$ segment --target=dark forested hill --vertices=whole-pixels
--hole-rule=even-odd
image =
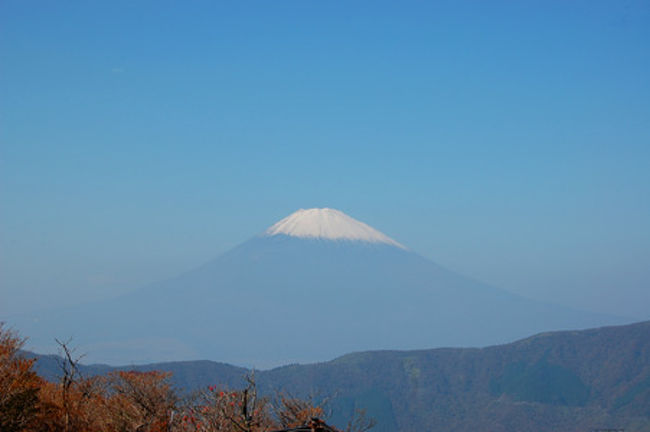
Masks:
[[[354,353],[324,363],[287,366],[255,373],[259,384],[264,392],[283,390],[300,397],[311,394],[332,398],[333,422],[341,424],[356,407],[366,408],[379,422],[374,431],[472,431],[479,430],[502,431],[524,430],[549,431],[587,431],[599,428],[623,428],[627,431],[650,431],[650,321],[636,324],[587,330],[545,333],[509,344],[479,349],[439,349],[415,351],[385,351]],[[247,370],[215,362],[196,362],[180,362],[134,367],[141,370],[167,370],[173,372],[175,384],[185,390],[212,384],[238,386]],[[39,372],[48,378],[56,375],[56,362],[53,356],[42,356],[37,363]],[[84,366],[83,371],[89,374],[102,373],[113,368],[106,366]]]

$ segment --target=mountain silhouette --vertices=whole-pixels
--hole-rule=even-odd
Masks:
[[[349,352],[382,349],[419,349],[439,347],[483,346],[504,343],[542,331],[585,328],[624,323],[624,319],[532,301],[452,272],[409,250],[398,242],[369,226],[333,209],[311,209],[298,211],[272,226],[268,230],[194,270],[107,301],[16,317],[11,322],[24,334],[30,335],[30,348],[42,352],[53,351],[53,337],[70,338],[87,354],[89,360],[117,364],[176,360],[209,359],[262,368],[298,362],[324,361]]]

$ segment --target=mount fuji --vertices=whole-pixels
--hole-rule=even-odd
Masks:
[[[624,319],[532,301],[452,272],[415,253],[379,231],[337,210],[324,208],[300,210],[273,225],[262,233],[198,268],[168,280],[152,284],[112,300],[12,318],[8,321],[29,338],[29,348],[43,352],[52,351],[54,338],[72,338],[74,345],[87,354],[85,361],[99,361],[114,364],[139,363],[168,360],[212,359],[241,365],[265,368],[289,363],[323,361],[353,351],[385,349],[420,349],[447,346],[482,346],[507,342],[543,331],[584,328],[625,323]]]

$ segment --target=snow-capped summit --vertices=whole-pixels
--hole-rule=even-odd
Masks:
[[[311,209],[301,209],[276,223],[266,230],[265,234],[270,236],[282,234],[295,237],[327,239],[332,240],[351,240],[375,243],[384,243],[404,249],[407,249],[402,245],[384,234],[336,209],[324,208],[313,208]]]

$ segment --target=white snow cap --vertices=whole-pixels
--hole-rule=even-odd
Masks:
[[[301,209],[276,223],[266,230],[265,234],[271,236],[281,234],[304,238],[314,238],[336,240],[352,240],[376,243],[383,243],[405,249],[404,246],[368,225],[349,216],[338,210],[327,208],[313,208],[311,209]]]

